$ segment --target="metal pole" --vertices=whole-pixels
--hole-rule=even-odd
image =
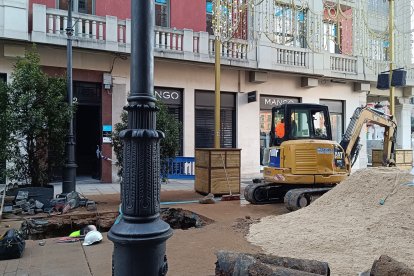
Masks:
[[[166,256],[166,240],[171,237],[172,231],[169,225],[160,219],[160,149],[159,140],[165,136],[162,132],[156,130],[156,101],[153,90],[154,60],[154,40],[155,6],[153,0],[133,0],[131,4],[132,21],[131,60],[131,92],[128,98],[128,104],[124,109],[128,111],[128,128],[121,132],[120,136],[124,143],[123,157],[124,163],[123,181],[121,185],[122,217],[119,223],[113,225],[108,234],[108,238],[114,243],[113,262],[113,275],[140,275],[145,276],[166,275],[168,267]]]
[[[220,109],[221,105],[220,96],[220,85],[221,73],[220,62],[221,44],[218,38],[216,36],[215,43],[215,127],[214,148],[219,149],[221,145],[220,144]]]
[[[216,33],[215,36],[215,125],[214,148],[219,149],[221,145],[220,144],[220,114],[221,103],[220,98],[220,88],[221,70],[220,65],[221,61],[220,57],[221,51],[221,43],[219,39],[219,33]],[[215,19],[217,26],[220,26],[220,1],[216,0],[214,9],[215,9],[214,13]],[[215,31],[220,32],[219,27]]]
[[[389,56],[390,62],[390,67],[389,65],[390,73],[390,115],[394,115],[395,113],[395,87],[391,86],[391,82],[392,78],[394,62],[394,0],[389,0],[389,50],[390,58]]]
[[[76,171],[77,165],[75,159],[75,145],[76,145],[74,137],[74,118],[72,112],[69,121],[69,127],[68,131],[66,144],[65,149],[65,163],[63,168],[62,185],[62,193],[68,193],[76,190]],[[72,68],[72,37],[73,33],[72,18],[72,0],[68,0],[68,18],[66,31],[67,37],[67,100],[68,104],[71,109],[73,108],[73,91]]]

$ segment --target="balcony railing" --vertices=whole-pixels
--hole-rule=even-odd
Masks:
[[[161,49],[165,49],[175,51],[183,51],[183,42],[184,32],[181,30],[177,30],[165,28],[157,27],[155,29],[155,48]]]
[[[95,16],[78,14],[74,14],[73,17],[74,37],[78,38],[98,40],[104,40],[105,36],[104,29],[106,29],[106,22],[105,18]],[[67,12],[63,10],[53,9],[47,9],[47,21],[48,19],[47,34],[52,35],[62,36],[66,37],[67,19]]]
[[[275,61],[277,65],[283,65],[292,66],[296,67],[309,68],[309,50],[301,48],[286,47],[282,46],[277,46],[275,50],[276,54]]]
[[[339,55],[331,55],[330,58],[330,69],[335,72],[344,73],[357,74],[357,59],[358,58]]]
[[[221,57],[233,59],[247,60],[248,44],[248,42],[244,40],[238,39],[233,39],[229,41],[227,41],[222,43],[221,50]],[[214,36],[210,36],[209,41],[209,51],[210,55],[215,55],[215,40]]]

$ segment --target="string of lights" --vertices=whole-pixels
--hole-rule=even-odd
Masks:
[[[362,57],[366,66],[374,75],[389,68],[389,0],[382,1],[376,0],[323,0],[319,1],[305,0],[213,0],[213,5],[219,2],[220,9],[214,11],[213,22],[214,34],[223,43],[223,51],[243,52],[252,50],[265,41],[269,47],[278,47],[283,46],[300,48],[314,52],[326,52],[345,55]],[[412,68],[412,49],[414,26],[413,20],[414,0],[400,0],[395,2],[395,20],[394,45],[395,53],[394,66]],[[230,42],[234,39],[240,39],[245,41],[244,48],[236,47]]]

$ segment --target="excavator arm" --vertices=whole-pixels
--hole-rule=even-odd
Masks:
[[[382,161],[384,166],[390,165],[391,161],[393,157],[395,140],[396,142],[397,125],[392,116],[390,116],[378,110],[367,107],[358,107],[355,111],[348,126],[346,131],[340,144],[344,150],[346,159],[351,166],[354,164],[358,156],[361,145],[359,145],[359,138],[362,128],[365,123],[372,123],[385,128],[383,147],[383,159]]]

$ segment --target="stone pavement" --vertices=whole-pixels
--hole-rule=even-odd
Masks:
[[[98,181],[90,181],[80,180],[82,181],[77,181],[76,188],[77,191],[85,196],[90,195],[98,195],[113,194],[120,193],[120,183],[102,183]],[[169,191],[190,190],[194,190],[194,180],[169,180],[168,183],[162,183],[161,187],[161,191]],[[62,192],[62,183],[51,183],[54,187],[54,191],[55,195]]]
[[[76,189],[78,192],[86,196],[91,195],[96,195],[115,194],[120,193],[120,183],[102,183],[98,180],[81,178],[77,180]],[[194,180],[171,179],[166,183],[161,183],[161,191],[169,191],[194,190]],[[254,175],[250,176],[243,176],[241,180],[241,187],[244,188],[247,184],[252,183],[252,178],[261,177],[258,175]],[[54,191],[55,195],[62,193],[62,186],[61,182],[52,183],[54,186]]]

